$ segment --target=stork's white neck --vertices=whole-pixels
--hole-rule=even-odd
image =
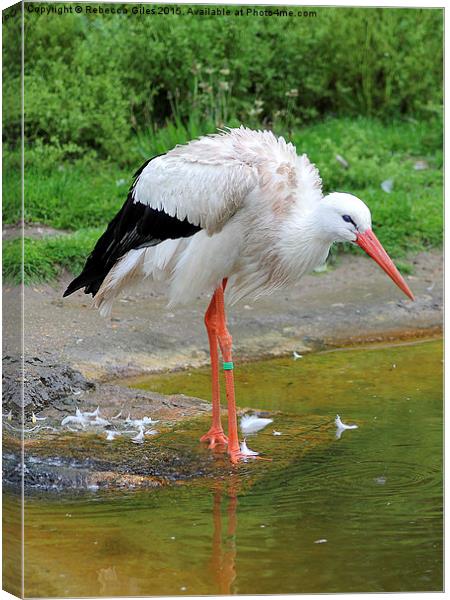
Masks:
[[[284,269],[290,280],[295,280],[306,273],[323,264],[327,257],[333,241],[332,237],[323,231],[322,222],[321,208],[319,204],[318,208],[304,215],[299,216],[286,223],[282,243],[279,250]]]

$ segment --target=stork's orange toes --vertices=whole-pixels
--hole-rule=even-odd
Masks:
[[[219,445],[228,445],[228,439],[223,430],[216,428],[212,427],[209,431],[200,438],[200,442],[209,442],[209,448],[212,449]]]
[[[228,453],[230,461],[233,465],[237,465],[239,462],[243,461],[248,457],[239,450],[229,450]]]

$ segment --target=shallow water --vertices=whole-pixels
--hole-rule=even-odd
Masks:
[[[174,595],[179,594],[421,591],[442,590],[442,343],[437,341],[393,347],[350,350],[309,355],[294,361],[292,357],[236,366],[238,405],[274,411],[274,423],[248,439],[248,445],[274,459],[243,465],[221,478],[141,492],[98,493],[75,498],[29,497],[26,502],[25,521],[26,596]],[[209,398],[208,370],[201,370],[154,377],[133,383],[166,393],[179,392]],[[344,422],[359,424],[357,430],[345,431],[337,440],[333,420],[338,412]],[[193,445],[202,431],[193,428]],[[283,432],[281,436],[272,436],[273,429]]]

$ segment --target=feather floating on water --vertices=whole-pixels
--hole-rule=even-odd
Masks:
[[[258,456],[259,452],[254,451],[248,448],[245,438],[240,444],[240,451],[243,456]]]
[[[343,423],[339,415],[336,415],[335,421],[336,427],[336,438],[339,439],[341,438],[342,434],[345,430],[352,429],[357,429],[358,425],[354,424],[350,425]]]
[[[347,429],[354,429],[358,428],[358,425],[354,424],[351,424],[351,425],[343,423],[339,415],[336,415],[335,422],[337,428],[346,430]]]
[[[240,421],[240,427],[243,434],[250,434],[258,432],[269,424],[273,422],[273,419],[267,418],[261,418],[256,415],[244,415]]]

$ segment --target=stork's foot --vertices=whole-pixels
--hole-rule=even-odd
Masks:
[[[228,452],[230,458],[230,462],[233,464],[237,464],[240,462],[246,462],[253,459],[258,460],[272,462],[272,458],[268,457],[254,456],[250,456],[239,451],[234,451],[236,452]]]
[[[224,433],[223,429],[216,428],[212,427],[209,431],[200,438],[200,442],[209,442],[209,448],[212,449],[219,445],[228,445],[228,438]]]
[[[228,453],[230,461],[230,462],[235,465],[249,457],[245,455],[239,450],[234,450],[236,451],[229,451]]]
[[[240,462],[246,462],[253,459],[272,462],[272,458],[266,457],[262,457],[258,455],[254,454],[250,454],[242,451],[240,447],[236,447],[232,450],[229,446],[228,451],[229,456],[231,464],[237,464]]]
[[[240,447],[239,445],[232,447],[228,446],[228,453],[230,461],[233,464],[237,464],[247,458],[248,458],[246,455],[241,452]]]

